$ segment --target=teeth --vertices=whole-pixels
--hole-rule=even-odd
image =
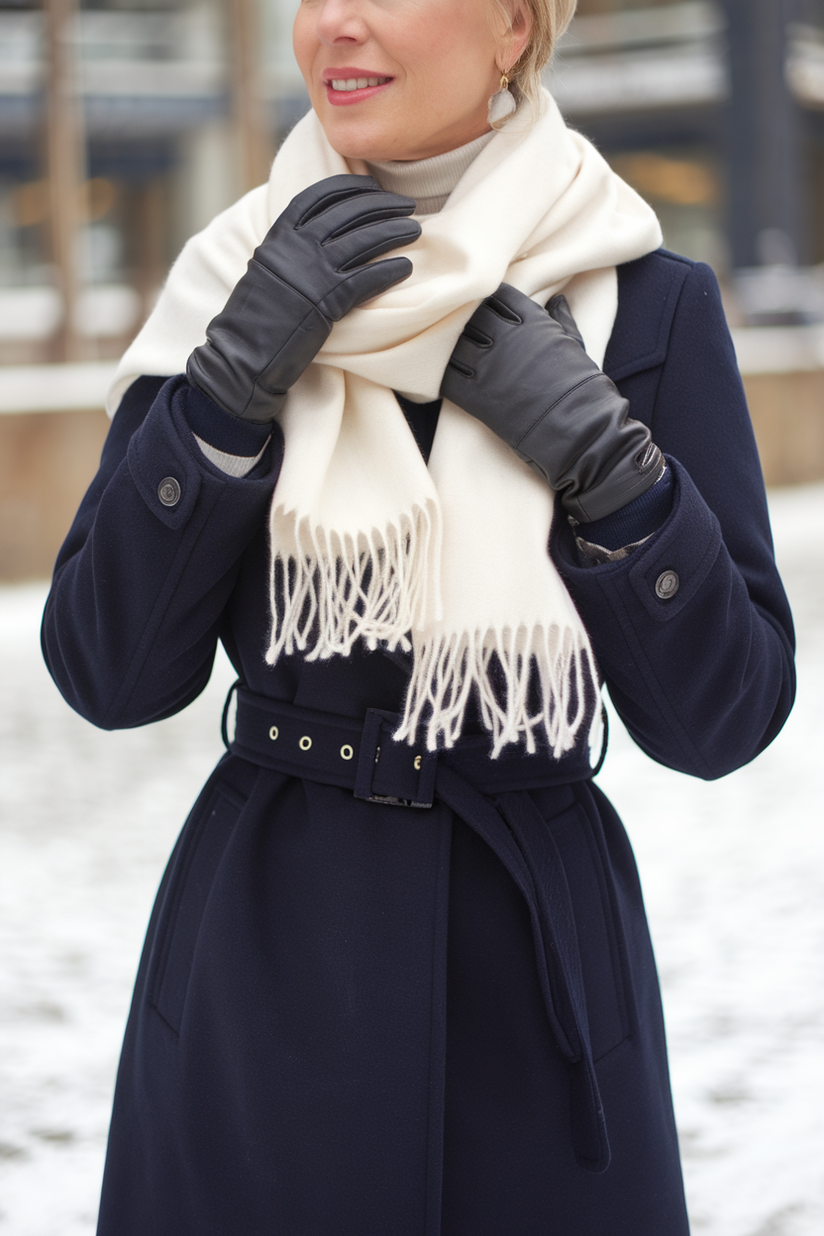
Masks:
[[[391,79],[384,77],[363,77],[359,78],[339,79],[333,79],[331,83],[333,90],[340,92],[347,92],[383,84]]]

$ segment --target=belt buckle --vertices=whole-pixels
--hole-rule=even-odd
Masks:
[[[406,744],[395,743],[391,735],[400,723],[400,717],[396,714],[377,709],[367,709],[359,749],[354,796],[361,800],[384,805],[427,809],[433,806],[437,752],[418,752]],[[392,761],[402,782],[412,790],[412,796],[375,793],[373,782],[383,753],[384,757],[384,773],[388,758]],[[406,767],[407,759],[410,767]]]

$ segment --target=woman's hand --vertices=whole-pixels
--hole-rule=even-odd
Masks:
[[[268,232],[222,310],[207,327],[207,342],[193,351],[186,366],[188,379],[228,413],[259,424],[271,421],[282,405],[285,395],[321,349],[334,324],[355,307],[409,276],[413,268],[407,257],[396,257],[367,265],[370,259],[418,239],[421,228],[410,216],[415,209],[414,200],[381,190],[372,177],[341,175],[323,180],[298,194]]]
[[[474,312],[454,350],[442,381],[441,394],[487,425],[525,461],[537,467],[560,496],[566,511],[579,522],[588,523],[613,513],[653,486],[664,470],[663,458],[644,425],[627,417],[628,405],[610,379],[589,359],[564,296],[555,296],[545,309],[505,283]]]

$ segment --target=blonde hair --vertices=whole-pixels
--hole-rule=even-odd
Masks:
[[[535,101],[541,84],[541,75],[552,55],[557,43],[571,22],[577,6],[577,0],[521,0],[531,17],[532,26],[528,43],[517,62],[507,71],[515,94],[529,101]],[[501,12],[507,26],[511,26],[511,13],[505,0],[495,0],[495,5]]]

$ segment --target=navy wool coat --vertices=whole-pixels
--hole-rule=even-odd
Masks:
[[[364,801],[347,789],[272,768],[231,751],[219,763],[182,830],[161,885],[146,939],[118,1075],[99,1223],[99,1236],[685,1236],[688,1230],[671,1102],[658,985],[634,860],[622,824],[580,761],[531,777],[527,756],[510,757],[511,779],[498,793],[438,762],[433,804],[428,810]],[[586,624],[610,695],[634,738],[656,761],[701,778],[718,778],[754,758],[779,732],[794,692],[792,622],[774,562],[759,461],[715,281],[709,269],[662,251],[619,268],[619,310],[604,366],[669,459],[675,479],[673,510],[662,527],[628,559],[583,567],[564,518],[555,519],[550,549]],[[376,650],[311,665],[296,657],[268,667],[267,514],[283,451],[278,430],[254,471],[241,480],[221,473],[203,456],[181,411],[184,379],[143,378],[128,391],[113,421],[100,466],[60,554],[44,619],[43,645],[49,668],[69,704],[104,729],[146,724],[183,709],[205,687],[220,638],[247,689],[272,701],[360,720],[368,709],[400,709],[406,667]],[[181,486],[176,506],[161,504],[157,485],[171,475]],[[679,589],[659,597],[655,584],[664,572],[677,573]]]

